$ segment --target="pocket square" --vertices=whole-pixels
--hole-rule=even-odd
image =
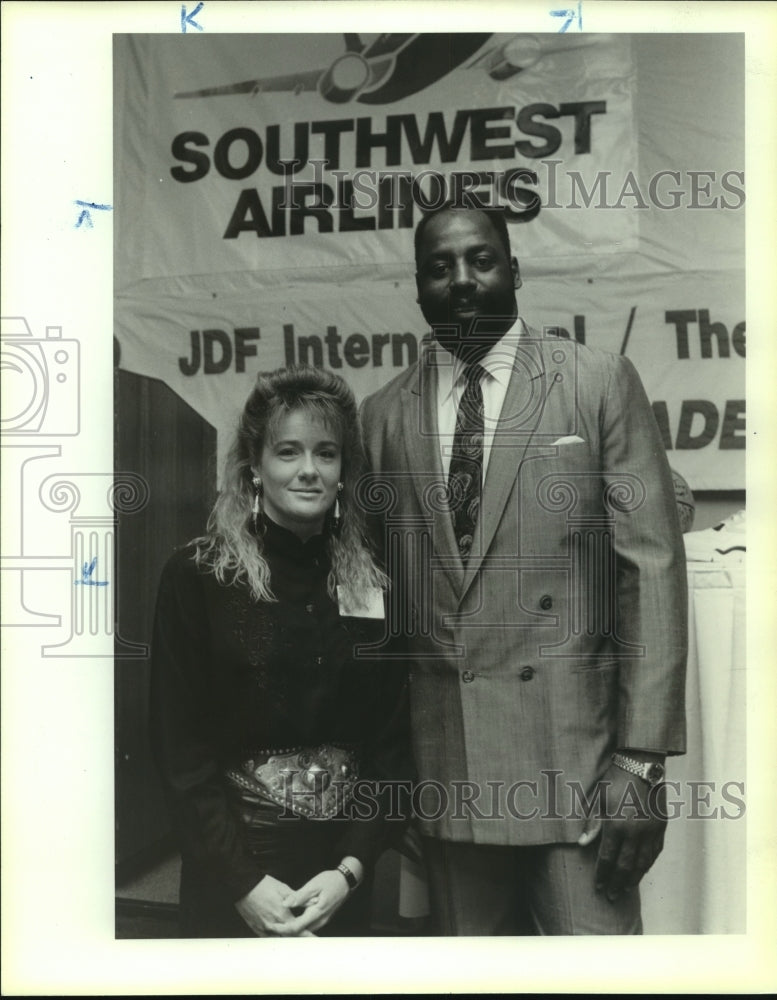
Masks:
[[[585,443],[584,439],[576,435],[572,435],[568,436],[564,436],[559,438],[553,442],[554,446],[571,444],[580,443]]]

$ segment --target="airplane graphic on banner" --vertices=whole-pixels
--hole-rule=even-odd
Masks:
[[[384,33],[365,43],[359,34],[347,32],[344,36],[346,51],[335,59],[328,68],[300,71],[285,75],[254,79],[238,83],[177,93],[176,98],[189,98],[270,92],[291,92],[296,94],[316,90],[330,103],[340,104],[355,100],[363,104],[381,105],[396,102],[420,91],[438,81],[472,57],[487,43],[492,34],[454,34]],[[516,35],[505,42],[487,49],[469,67],[483,68],[494,80],[504,80],[533,65],[540,57],[539,40],[533,35]]]

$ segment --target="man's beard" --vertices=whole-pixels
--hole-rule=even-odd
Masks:
[[[454,292],[441,299],[419,297],[419,305],[434,337],[443,348],[467,362],[480,360],[502,337],[513,325],[517,316],[517,305],[514,288],[509,287],[498,289],[492,289],[485,292]]]
[[[489,317],[477,316],[467,319],[451,317],[449,321],[442,323],[438,317],[431,325],[433,336],[444,349],[468,363],[481,360],[512,326],[516,318],[514,313],[512,316]]]

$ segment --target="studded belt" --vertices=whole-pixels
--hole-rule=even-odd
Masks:
[[[340,812],[350,799],[358,777],[358,760],[352,751],[336,746],[323,745],[315,748],[295,748],[279,752],[269,751],[226,771],[227,780],[238,792],[243,807],[250,806],[258,798],[272,801],[297,815],[312,819],[328,819]],[[245,821],[251,823],[250,809],[244,808],[242,814]]]

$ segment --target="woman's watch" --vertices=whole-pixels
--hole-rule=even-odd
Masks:
[[[349,888],[349,891],[354,891],[360,884],[358,880],[347,864],[341,863],[337,865],[337,869],[344,877]]]
[[[612,762],[620,768],[644,779],[652,788],[663,780],[665,773],[665,769],[663,764],[658,762],[642,762],[626,756],[616,751],[612,756]]]

